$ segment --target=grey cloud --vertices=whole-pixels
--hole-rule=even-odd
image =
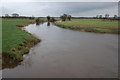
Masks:
[[[117,8],[114,6],[117,6],[117,2],[22,2],[24,3],[20,2],[22,3],[9,3],[11,4],[7,3],[3,5],[5,6],[2,7],[6,8],[4,10],[4,14],[7,13],[17,12],[22,15],[27,15],[42,16],[50,15],[53,16],[58,16],[64,13],[68,13],[75,16],[82,16],[78,13],[82,13],[83,14],[87,12],[94,13],[98,13],[94,11],[101,10],[110,9],[114,7]],[[83,15],[85,16],[89,16],[89,13],[85,14],[87,15]],[[112,11],[108,13],[113,13]]]

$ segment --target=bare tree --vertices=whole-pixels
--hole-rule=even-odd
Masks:
[[[63,20],[61,21],[66,21],[67,17],[64,15],[63,15],[59,17]]]
[[[68,15],[68,19],[70,22],[71,18],[71,15]]]
[[[9,14],[5,14],[5,17],[9,17]]]
[[[99,15],[96,15],[97,20],[99,17]]]
[[[114,19],[117,19],[119,17],[116,15],[114,15]]]
[[[68,20],[66,19],[71,20],[71,15],[65,14],[64,14],[61,16],[59,17],[63,20],[61,21],[65,21]]]
[[[12,16],[15,17],[19,17],[19,14],[15,13],[13,13]]]
[[[99,15],[99,18],[102,19],[102,15]]]

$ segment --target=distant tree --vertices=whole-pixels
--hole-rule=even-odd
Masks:
[[[64,15],[67,19],[67,14],[63,14],[63,17]]]
[[[63,14],[63,21],[66,21],[67,17],[67,14]]]
[[[32,15],[31,19],[35,19],[36,18]]]
[[[64,21],[63,16],[63,15],[59,17],[63,20],[61,21]]]
[[[118,18],[117,15],[114,15],[114,19],[117,19]]]
[[[56,21],[54,17],[52,17],[51,20],[51,22],[55,22]]]
[[[12,17],[19,17],[19,14],[15,13],[14,14],[13,12]]]
[[[99,18],[102,19],[102,15],[99,15]]]
[[[68,15],[67,17],[70,22],[71,19],[71,15]]]
[[[5,14],[5,17],[9,17],[9,14]]]
[[[40,21],[40,19],[38,17],[36,20],[36,23],[39,23]]]
[[[61,21],[67,21],[65,20],[69,17],[68,16],[67,14],[63,14],[63,15],[59,17],[63,20]],[[71,15],[70,14],[69,19],[71,19]]]
[[[96,15],[97,20],[99,17],[99,15]]]
[[[36,21],[36,25],[39,25],[40,23],[40,18],[37,18]]]
[[[105,14],[105,18],[108,19],[109,18],[109,14]]]
[[[47,16],[47,19],[49,23],[51,17],[49,16]]]
[[[32,19],[32,17],[29,17],[29,19]]]

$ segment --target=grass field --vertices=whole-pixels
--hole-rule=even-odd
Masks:
[[[116,33],[114,34],[120,33],[120,31],[118,29],[118,21],[110,21],[106,20],[104,21],[101,19],[102,20],[98,19],[72,19],[72,21],[60,22],[56,22],[55,24],[60,27],[65,28],[71,29],[78,30],[85,32],[89,32],[104,33]]]
[[[0,69],[2,69],[2,19],[0,17]]]
[[[9,60],[8,58],[10,58],[14,61],[12,62],[19,60],[23,59],[22,58],[22,56],[23,54],[28,52],[30,47],[34,45],[40,41],[41,40],[39,40],[35,37],[28,33],[20,29],[18,26],[23,26],[27,25],[31,23],[34,23],[35,21],[36,20],[28,19],[2,19],[2,47],[3,61],[3,65],[8,64]]]

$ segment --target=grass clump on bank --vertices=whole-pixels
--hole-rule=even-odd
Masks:
[[[41,41],[32,35],[20,29],[19,27],[22,27],[32,23],[35,23],[35,20],[31,19],[2,19],[2,54],[3,58],[1,59],[3,59],[2,63],[3,61],[2,65],[3,63],[3,68],[9,64],[16,63],[19,61],[21,61],[23,58],[23,54],[27,53],[29,52],[29,48],[31,47]]]
[[[118,28],[118,21],[107,21],[109,20],[104,21],[99,19],[73,19],[72,21],[60,22],[56,22],[55,24],[60,27],[65,28],[76,30],[79,30],[85,32],[89,32],[104,33],[113,33],[117,34],[120,33],[119,29]]]

